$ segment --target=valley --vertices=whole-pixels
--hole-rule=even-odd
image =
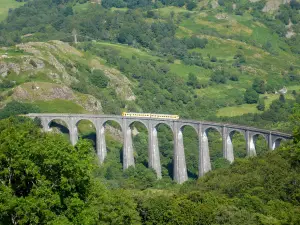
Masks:
[[[300,102],[300,2],[296,0],[138,0],[30,0],[26,1],[2,0],[0,7],[0,224],[183,224],[300,224],[299,178]],[[119,120],[123,112],[179,115],[179,120],[162,121],[125,118]],[[39,115],[28,119],[24,114]],[[277,138],[278,131],[286,134]],[[59,113],[52,116],[47,113]]]

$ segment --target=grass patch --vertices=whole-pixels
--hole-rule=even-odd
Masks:
[[[181,8],[173,6],[167,6],[169,7],[165,7],[157,9],[157,11],[161,17],[167,18],[170,17],[171,12],[174,12],[175,14],[184,13],[192,13],[184,8]]]
[[[256,108],[257,104],[243,104],[243,105],[231,107],[225,107],[218,110],[216,115],[219,117],[231,117],[238,116],[249,113],[261,113],[261,111],[260,111]]]
[[[90,2],[87,2],[83,4],[76,4],[73,8],[73,9],[75,13],[80,13],[80,12],[88,10],[88,9],[90,6]]]
[[[131,58],[133,56],[138,56],[139,58],[151,60],[157,60],[161,58],[154,56],[146,52],[139,49],[134,48],[127,45],[115,44],[104,42],[98,42],[95,44],[101,46],[105,47],[109,47],[114,49],[120,51],[120,55],[127,58]]]
[[[80,121],[78,125],[78,129],[79,135],[84,137],[85,136],[90,136],[95,135],[96,131],[94,126],[91,121],[85,120],[81,120],[83,121]]]
[[[2,21],[7,17],[9,9],[11,8],[12,9],[16,8],[23,5],[25,3],[23,2],[18,2],[14,0],[1,0],[0,3],[0,21]]]
[[[86,110],[82,107],[71,101],[64,100],[60,99],[54,99],[56,100],[46,101],[35,101],[35,103],[40,109],[42,113],[86,113]]]
[[[183,64],[170,64],[170,71],[176,74],[185,78],[187,78],[189,73],[193,73],[197,76],[199,80],[209,80],[209,79],[211,72],[210,70],[207,70],[203,68],[196,66],[191,66]]]
[[[229,117],[238,116],[249,113],[262,113],[262,111],[260,111],[256,108],[257,104],[242,104],[244,105],[229,107],[225,107],[218,110],[216,115],[219,117]],[[274,100],[278,100],[280,95],[279,94],[275,94],[271,93],[273,94],[266,94],[260,95],[260,98],[264,98],[265,102],[266,109],[267,111],[270,107],[270,106]],[[288,91],[289,91],[285,96],[286,99],[294,99],[294,96],[291,94],[292,90],[300,90],[300,86],[289,86],[291,87],[287,87]],[[218,92],[217,92],[218,94],[220,93]]]

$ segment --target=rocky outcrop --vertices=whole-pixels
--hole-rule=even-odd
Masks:
[[[21,85],[15,88],[13,95],[13,99],[20,101],[28,101],[32,102],[37,101],[48,101],[56,99],[60,99],[72,101],[81,106],[86,110],[90,112],[94,112],[101,113],[102,111],[102,107],[101,102],[94,97],[90,95],[76,94],[69,87],[58,84],[54,84],[41,82],[30,82]]]
[[[278,10],[281,4],[285,4],[290,3],[290,0],[268,0],[265,6],[262,11],[265,12],[273,12]]]
[[[117,69],[110,68],[100,63],[100,60],[94,59],[90,61],[90,66],[94,69],[99,69],[103,71],[106,76],[110,79],[109,85],[113,87],[118,95],[122,97],[124,99],[128,101],[134,101],[136,98],[131,88],[131,84],[127,77],[121,74],[120,71],[116,70]]]
[[[212,2],[211,0],[211,7],[214,9],[220,6],[219,5],[219,4],[217,0],[213,0]]]
[[[72,83],[77,81],[77,79],[68,73],[65,67],[55,55],[59,55],[72,54],[78,56],[82,56],[82,53],[69,45],[69,44],[58,41],[52,41],[48,43],[36,42],[31,42],[17,45],[17,48],[35,56],[33,57],[24,56],[23,70],[27,71],[30,70],[41,69],[45,67],[44,61],[47,61],[48,64],[52,66],[54,71],[48,74],[51,76],[49,78],[53,79],[57,82],[59,82],[61,78],[62,83],[69,85]],[[55,74],[55,76],[52,75]]]
[[[10,62],[1,61],[0,64],[0,74],[2,78],[3,76],[3,78],[7,76],[8,75],[10,71],[15,72],[17,74],[21,73],[20,72],[20,68],[18,64]]]
[[[18,45],[14,48],[2,48],[3,51],[8,52],[0,60],[0,83],[1,81],[1,76],[4,78],[12,72],[23,77],[21,79],[32,80],[45,80],[48,82],[29,82],[16,87],[14,90],[13,98],[20,101],[50,101],[56,99],[62,99],[71,101],[81,106],[86,110],[90,112],[102,112],[101,102],[93,96],[74,92],[71,88],[71,84],[78,83],[80,79],[87,79],[82,75],[78,73],[81,71],[80,67],[84,67],[87,71],[95,69],[101,69],[109,79],[109,86],[115,90],[117,95],[123,100],[132,101],[136,98],[132,90],[132,85],[128,78],[115,69],[107,66],[102,63],[101,59],[95,56],[88,60],[84,57],[84,53],[66,43],[59,41],[51,41],[47,42],[30,42]],[[16,54],[10,54],[15,50]]]

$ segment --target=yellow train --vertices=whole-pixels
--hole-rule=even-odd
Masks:
[[[143,113],[131,113],[123,112],[122,115],[124,117],[137,117],[148,118],[165,119],[171,119],[175,120],[180,118],[179,117],[178,115],[160,114]]]

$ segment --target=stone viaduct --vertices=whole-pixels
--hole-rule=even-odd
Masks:
[[[71,144],[75,145],[78,139],[77,125],[82,120],[87,120],[93,123],[96,130],[96,152],[100,162],[103,163],[107,154],[105,138],[105,124],[109,121],[116,121],[121,127],[124,139],[123,148],[123,168],[126,169],[131,166],[135,166],[132,139],[131,124],[135,122],[140,122],[148,129],[148,142],[149,146],[148,151],[149,166],[155,170],[158,178],[161,178],[161,172],[160,155],[158,147],[157,126],[160,124],[165,124],[172,130],[174,139],[173,178],[177,183],[183,183],[188,179],[183,140],[183,127],[188,126],[194,128],[198,135],[199,147],[199,154],[198,171],[199,177],[211,170],[211,165],[209,151],[208,138],[207,134],[209,129],[214,129],[220,133],[223,141],[223,156],[230,162],[234,162],[234,151],[232,141],[232,137],[235,132],[239,132],[245,137],[246,143],[247,156],[256,156],[255,146],[256,140],[259,135],[263,136],[268,144],[271,151],[280,145],[281,140],[291,139],[291,135],[274,131],[264,130],[250,127],[228,124],[190,120],[176,120],[132,117],[125,117],[113,115],[97,115],[75,114],[28,114],[27,116],[31,118],[40,118],[42,126],[45,131],[49,131],[50,127],[50,123],[54,120],[60,120],[64,122],[69,130]]]

